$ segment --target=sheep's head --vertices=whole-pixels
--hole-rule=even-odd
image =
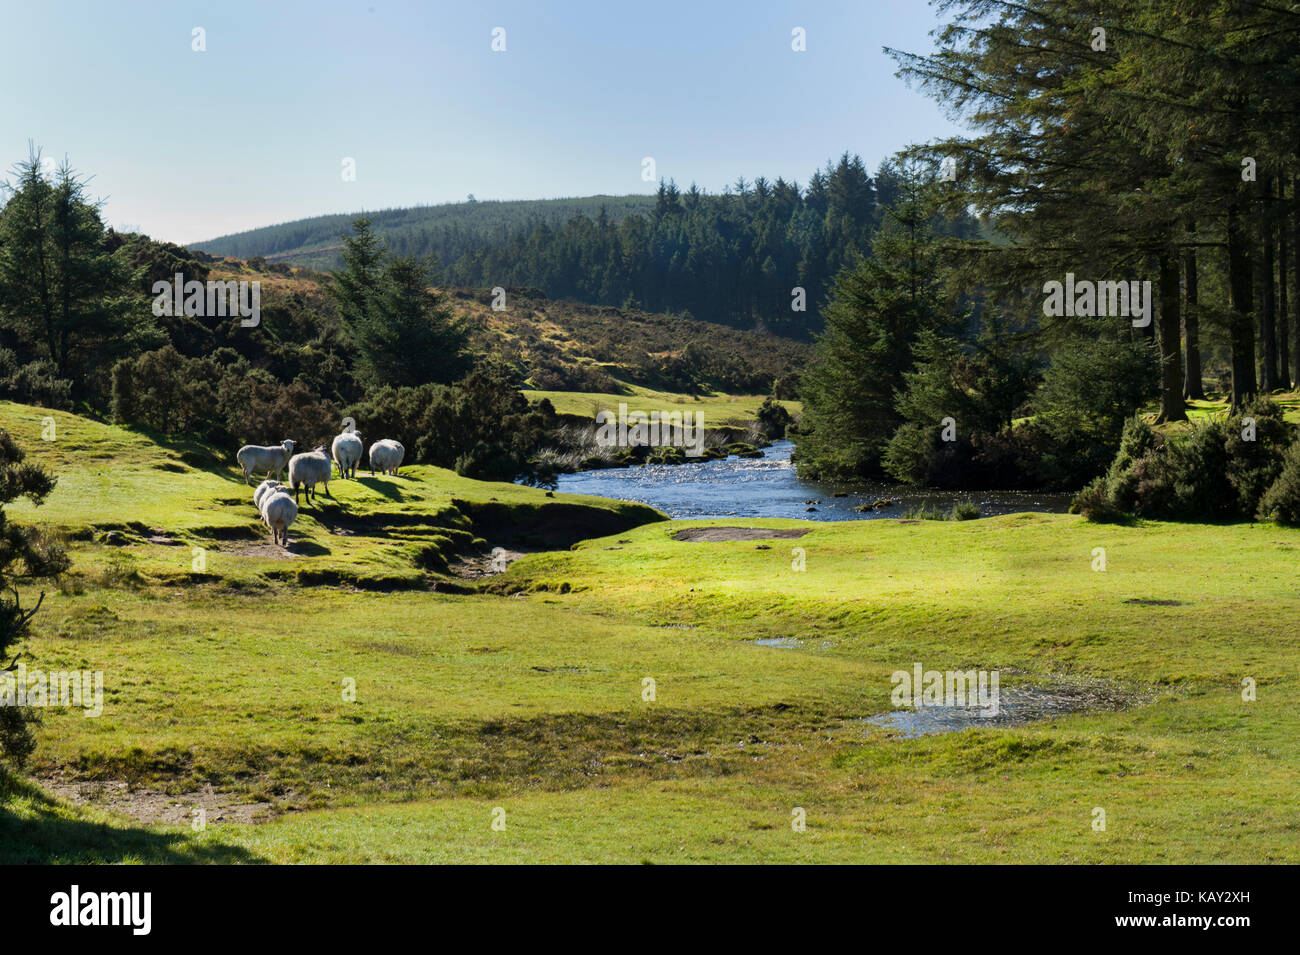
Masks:
[[[313,453],[327,453],[327,448],[323,445],[318,445],[313,449]]]
[[[286,438],[282,443],[282,446],[287,453],[292,454],[296,445],[294,441]]]

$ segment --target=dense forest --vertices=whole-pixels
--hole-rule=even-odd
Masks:
[[[901,74],[969,123],[975,133],[909,149],[913,176],[868,259],[837,277],[815,363],[804,376],[805,409],[798,463],[805,474],[832,478],[886,474],[903,480],[957,486],[1090,486],[1080,508],[1110,514],[1254,516],[1266,488],[1282,474],[1291,432],[1269,394],[1290,388],[1300,370],[1300,213],[1297,145],[1300,134],[1300,11],[1246,0],[1214,5],[1126,0],[1100,7],[1080,0],[945,0],[937,51],[927,56],[893,51]],[[943,210],[971,211],[996,223],[997,240],[938,240],[926,226]],[[1234,416],[1182,432],[1150,430],[1188,420],[1187,401],[1204,398],[1207,385],[1227,392]],[[1124,308],[1119,290],[1146,301],[1139,317]],[[1131,419],[1149,400],[1159,407],[1151,422]]]

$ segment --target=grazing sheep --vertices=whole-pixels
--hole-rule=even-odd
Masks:
[[[399,442],[393,439],[382,439],[372,444],[369,450],[369,458],[371,471],[373,477],[376,470],[386,474],[396,475],[404,457],[404,446]]]
[[[355,477],[355,470],[360,461],[364,448],[361,432],[355,431],[341,433],[333,439],[331,450],[334,461],[338,464],[340,478]]]
[[[296,518],[298,511],[297,504],[284,487],[280,485],[264,496],[261,505],[262,517],[267,526],[271,529],[274,543],[287,547],[287,530]]]
[[[254,474],[275,474],[277,481],[293,453],[295,442],[287,439],[278,446],[267,446],[245,445],[237,451],[237,460],[241,466],[247,484],[251,484],[250,476]]]
[[[296,503],[300,485],[306,490],[308,503],[312,502],[315,495],[314,488],[317,483],[324,483],[326,496],[332,497],[328,489],[328,483],[332,475],[332,464],[324,446],[319,446],[312,451],[296,455],[290,460],[288,470],[289,480]]]

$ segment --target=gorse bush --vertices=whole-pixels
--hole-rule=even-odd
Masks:
[[[1280,471],[1276,479],[1261,497],[1256,515],[1261,519],[1272,519],[1285,526],[1300,526],[1300,441],[1291,445],[1283,456]]]
[[[1116,521],[1135,515],[1152,519],[1187,520],[1252,519],[1266,507],[1284,514],[1287,508],[1286,482],[1280,483],[1294,430],[1283,419],[1281,409],[1269,399],[1258,399],[1230,418],[1196,423],[1189,433],[1164,439],[1136,417],[1126,425],[1117,455],[1105,475],[1088,485],[1073,499],[1071,510],[1095,521]],[[1277,493],[1269,498],[1272,488],[1278,487]]]
[[[757,419],[758,427],[765,438],[773,440],[784,438],[787,430],[792,422],[792,417],[787,409],[770,395],[764,399],[757,412]]]
[[[306,449],[327,441],[342,428],[338,408],[302,382],[283,384],[267,371],[250,367],[247,361],[225,348],[211,358],[188,358],[169,346],[118,362],[113,368],[111,414],[115,421],[135,424],[166,435],[193,435],[220,444],[277,444],[287,436]]]
[[[49,361],[39,360],[20,365],[13,350],[0,348],[0,398],[52,409],[69,410],[73,407],[72,399],[73,383],[69,380],[58,377],[57,368]]]
[[[1282,408],[1270,399],[1257,398],[1246,405],[1241,412],[1228,419],[1226,426],[1227,479],[1237,495],[1237,511],[1244,516],[1254,516],[1264,495],[1278,478],[1282,470],[1284,457],[1292,439],[1292,428],[1284,421]]]

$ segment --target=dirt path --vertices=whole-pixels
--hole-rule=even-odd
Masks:
[[[196,818],[195,809],[202,809],[206,823],[251,823],[270,819],[271,804],[264,802],[247,802],[238,794],[215,791],[210,786],[198,791],[175,795],[147,789],[131,789],[125,781],[72,782],[51,777],[33,777],[35,781],[46,791],[65,800],[81,805],[93,806],[122,814],[142,823],[170,825],[192,825]]]

